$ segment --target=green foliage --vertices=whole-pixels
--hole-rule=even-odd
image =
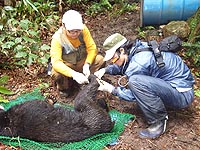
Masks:
[[[145,38],[146,34],[145,31],[144,31],[139,27],[137,27],[136,30],[138,33],[138,37]]]
[[[9,76],[5,75],[1,77],[0,80],[0,85],[6,84],[9,78]]]
[[[196,96],[200,97],[200,89],[196,90],[195,89],[195,94]]]
[[[49,88],[50,84],[49,86],[49,83],[43,83],[45,82],[42,83],[38,85],[39,87],[37,88],[41,89],[45,89]]]
[[[11,91],[10,90],[3,86],[4,85],[6,84],[9,78],[9,76],[5,75],[1,77],[0,80],[0,93],[6,95],[12,95],[15,93]],[[8,100],[5,100],[1,95],[0,97],[0,102],[8,102]]]
[[[15,94],[13,92],[6,88],[2,86],[0,86],[0,93],[7,95],[10,95]]]
[[[64,2],[69,5],[78,4],[86,3],[90,0],[65,0]]]
[[[1,77],[0,80],[0,93],[8,95],[11,95],[15,93],[11,91],[3,86],[4,85],[6,84],[9,78],[9,76],[5,75]]]
[[[200,27],[200,8],[198,8],[198,9],[194,15],[187,20],[188,23],[190,27],[191,32],[190,33],[189,38],[188,36],[188,41],[185,43],[183,43],[185,48],[186,48],[185,56],[186,58],[190,58],[192,65],[193,63],[195,67],[199,67],[200,65],[200,29],[199,31]],[[199,74],[198,72],[194,73],[198,76],[199,76]]]
[[[155,29],[155,27],[151,26],[147,26],[143,27],[137,27],[136,30],[138,32],[137,36],[139,37],[137,38],[146,39],[147,35],[148,37],[148,32],[156,30]]]
[[[193,44],[194,43],[184,42],[183,41],[183,45],[186,49],[184,57],[186,58],[190,58],[191,61],[193,65],[197,66],[198,68],[200,65],[200,42],[197,42]]]
[[[20,1],[16,1],[16,5],[14,7],[8,6],[2,8],[0,16],[1,17],[0,24],[0,54],[8,59],[9,59],[9,64],[5,62],[3,67],[24,67],[31,64],[35,63],[39,65],[45,65],[49,57],[50,43],[46,44],[43,44],[42,39],[50,31],[54,32],[54,30],[58,25],[58,19],[60,18],[58,15],[59,11],[48,11],[51,10],[58,10],[58,3],[52,0],[39,0],[35,1],[27,0],[22,0]],[[130,11],[134,10],[136,5],[134,3],[130,4],[124,0],[120,1],[106,0],[95,1],[85,0],[67,0],[62,2],[69,7],[73,8],[73,6],[79,7],[86,12],[91,15],[112,10],[119,14],[126,11]]]
[[[100,0],[100,1],[98,4],[97,2],[93,2],[91,6],[86,10],[86,13],[92,15],[97,14],[97,13],[106,11],[112,9],[112,5],[110,4],[108,0]]]
[[[129,4],[128,2],[124,1],[119,1],[118,3],[116,2],[113,6],[112,8],[114,12],[113,14],[115,15],[119,15],[125,13],[126,12],[130,12],[136,10],[137,6],[136,3],[133,3]]]
[[[9,101],[5,99],[1,96],[0,97],[0,103],[8,103]]]
[[[195,72],[195,76],[198,77],[200,77],[200,72]]]
[[[189,24],[191,32],[190,33],[188,40],[188,42],[193,43],[198,42],[196,41],[200,41],[200,29],[199,31],[200,27],[200,7],[199,7],[195,14],[187,20],[188,24]]]
[[[64,0],[65,4],[70,8],[75,8],[79,7],[79,9],[81,9],[85,11],[88,15],[96,15],[96,14],[104,12],[104,13],[109,11],[115,12],[112,14],[121,14],[125,12],[132,11],[136,9],[136,5],[135,3],[131,3],[127,0],[97,0],[93,1],[89,0]]]
[[[33,3],[29,0],[25,0],[21,1],[18,1],[15,8],[7,6],[3,8],[0,15],[2,19],[1,18],[0,25],[0,53],[4,55],[5,57],[9,58],[9,65],[14,67],[17,66],[23,67],[30,64],[37,63],[42,65],[46,63],[49,57],[49,53],[50,46],[42,43],[41,36],[43,36],[42,31],[48,31],[52,26],[56,26],[57,24],[58,17],[55,12],[48,11],[49,9],[53,9],[55,6],[53,2],[48,1],[45,3],[41,0]],[[54,19],[54,22],[49,23],[49,19]]]

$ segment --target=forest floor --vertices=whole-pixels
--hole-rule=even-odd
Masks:
[[[167,129],[165,133],[158,138],[153,140],[147,139],[141,139],[138,135],[138,131],[146,127],[146,123],[141,112],[134,103],[121,100],[107,93],[102,95],[105,97],[109,104],[110,109],[115,109],[119,111],[128,113],[133,114],[137,117],[135,120],[127,124],[124,131],[119,138],[118,143],[112,146],[105,147],[105,149],[116,150],[164,150],[162,149],[171,150],[200,150],[200,98],[195,96],[194,101],[190,107],[182,110],[169,110],[169,119],[167,125]],[[85,17],[85,22],[90,29],[92,35],[100,51],[102,51],[102,44],[105,39],[110,35],[116,32],[123,34],[127,39],[132,40],[136,38],[138,33],[137,29],[140,23],[139,10],[134,12],[124,14],[117,17],[110,17],[106,15],[99,15],[95,17]],[[66,99],[57,98],[55,89],[54,88],[50,77],[43,72],[44,70],[34,65],[29,67],[21,69],[0,69],[0,76],[5,75],[9,75],[9,83],[5,86],[18,94],[11,96],[6,96],[7,99],[12,100],[21,94],[31,91],[35,88],[41,86],[42,83],[48,83],[51,85],[41,91],[49,98],[56,97],[58,101],[65,102],[71,104],[73,103],[73,97]],[[110,80],[113,84],[117,84],[117,80],[120,76],[110,76],[108,75],[104,77]],[[196,77],[195,89],[200,86],[200,79]]]

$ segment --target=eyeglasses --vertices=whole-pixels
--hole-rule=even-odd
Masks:
[[[116,53],[115,53],[113,58],[112,58],[111,62],[114,63],[119,60],[120,56],[120,54],[117,50]]]
[[[68,30],[67,29],[68,33],[73,34],[78,34],[82,31],[80,30]]]
[[[114,57],[116,58],[113,58],[111,62],[114,63],[119,60],[119,57]]]

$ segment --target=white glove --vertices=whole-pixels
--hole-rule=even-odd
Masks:
[[[115,87],[109,83],[105,81],[97,79],[97,80],[100,85],[98,89],[98,90],[103,91],[105,91],[111,93]]]
[[[83,74],[88,78],[90,74],[90,70],[89,69],[90,65],[87,63],[83,65]]]
[[[80,84],[89,83],[89,81],[87,77],[82,73],[81,73],[74,71],[73,70],[72,75],[73,80],[74,80],[78,83]]]
[[[102,77],[105,73],[105,68],[103,68],[99,70],[94,73],[94,74],[97,78],[101,79]]]

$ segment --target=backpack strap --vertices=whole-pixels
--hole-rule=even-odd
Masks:
[[[144,51],[152,51],[154,55],[156,62],[159,68],[162,67],[166,66],[165,65],[164,60],[163,62],[163,57],[160,50],[158,49],[159,45],[158,45],[157,41],[153,40],[154,41],[149,41],[148,44],[149,48],[137,48],[141,45],[141,41],[138,39],[136,39],[135,42],[135,46],[131,48],[133,49],[130,50],[130,54],[128,54],[132,57],[134,54]]]
[[[131,48],[129,55],[130,56],[132,57],[135,53],[139,52],[138,48],[141,44],[141,42],[138,38],[137,40],[136,38],[134,46]]]
[[[164,60],[163,62],[163,57],[160,50],[158,49],[159,45],[158,45],[157,41],[153,40],[154,41],[149,41],[148,44],[153,52],[154,54],[154,56],[156,60],[157,64],[159,68],[162,67],[166,66],[165,65]]]
[[[137,48],[135,51],[135,53],[138,53],[144,51],[152,51],[151,48]]]

